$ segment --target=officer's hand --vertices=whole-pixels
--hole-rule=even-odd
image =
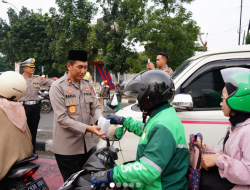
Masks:
[[[109,184],[109,183],[113,182],[113,169],[112,169],[108,171],[101,171],[96,173],[92,175],[92,180],[91,178],[92,184],[93,185],[95,185],[95,187],[99,187],[101,183],[105,183]]]
[[[101,128],[101,126],[97,126],[93,125],[94,126],[88,126],[86,130],[92,133],[93,133],[101,138],[105,138],[103,137],[105,134],[105,132],[101,132],[99,131]]]
[[[107,115],[107,119],[109,119],[111,124],[123,124],[122,120],[123,120],[124,117],[116,115]]]
[[[150,62],[147,64],[147,70],[154,70],[155,68],[154,64]]]

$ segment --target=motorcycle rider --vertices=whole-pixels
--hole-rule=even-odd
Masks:
[[[203,151],[222,152],[224,154],[205,154],[202,158],[202,166],[203,168],[201,178],[201,183],[200,185],[202,189],[232,189],[236,190],[241,189],[250,189],[250,150],[250,109],[249,96],[250,98],[250,69],[233,67],[235,68],[231,68],[220,70],[225,84],[225,86],[222,92],[222,101],[220,105],[225,116],[228,117],[231,124],[227,129],[226,135],[224,139],[223,149],[218,149],[211,146],[203,144],[202,147]],[[200,146],[200,143],[195,143]]]
[[[156,70],[142,71],[132,80],[128,84],[125,89],[125,95],[133,95],[137,97],[141,111],[143,112],[143,120],[148,116],[150,117],[146,123],[139,121],[135,121],[130,117],[126,118],[115,115],[108,117],[114,125],[116,123],[122,124],[130,132],[132,132],[141,137],[138,146],[136,161],[132,163],[117,166],[109,171],[103,171],[94,174],[91,182],[97,186],[101,183],[109,183],[113,182],[117,184],[128,185],[136,189],[152,189],[156,190],[165,189],[173,190],[182,189],[187,189],[187,183],[186,174],[188,169],[189,159],[189,152],[185,137],[184,127],[177,115],[175,109],[170,106],[174,93],[175,93],[174,84],[170,76],[164,72]]]
[[[20,102],[16,102],[25,94],[27,87],[26,82],[22,75],[12,71],[4,72],[0,77],[0,138],[0,164],[1,162],[0,171],[0,179],[1,181],[8,172],[14,163],[22,160],[28,157],[32,156],[33,148],[31,140],[31,134],[28,126],[24,108]]]

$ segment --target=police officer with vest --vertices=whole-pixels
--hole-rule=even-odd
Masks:
[[[154,64],[150,62],[147,65],[146,69],[149,70],[161,70],[165,72],[171,76],[173,74],[173,70],[172,69],[168,67],[167,63],[168,59],[168,55],[167,54],[163,52],[159,52],[157,57],[156,60],[157,68],[155,68]]]
[[[93,133],[100,137],[101,137],[105,134],[98,131],[102,128],[99,126],[91,125],[92,118],[94,123],[101,117],[102,117],[101,108],[92,86],[88,80],[84,78],[86,74],[88,66],[87,57],[87,51],[79,51],[71,50],[68,54],[68,58],[67,67],[69,71],[65,73],[63,77],[54,82],[50,90],[50,95],[51,101],[54,111],[53,138],[53,150],[59,168],[65,182],[73,173],[80,171],[92,152],[92,144],[91,137]]]
[[[49,86],[51,85],[53,81],[51,80],[47,80],[44,78],[42,78],[38,75],[33,75],[35,71],[35,67],[34,62],[35,64],[35,60],[34,58],[30,58],[23,62],[21,62],[22,68],[23,66],[23,72],[24,70],[23,76],[26,81],[27,85],[27,90],[26,92],[19,101],[22,103],[25,109],[27,119],[27,123],[29,127],[32,137],[33,152],[33,156],[38,157],[38,156],[35,151],[36,151],[36,138],[38,126],[40,118],[40,109],[38,93],[40,86]]]

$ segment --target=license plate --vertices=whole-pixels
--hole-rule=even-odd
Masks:
[[[71,175],[65,182],[58,190],[60,190],[72,184],[74,181],[84,170],[82,170],[78,172]]]
[[[46,183],[43,178],[40,178],[34,182],[30,183],[24,188],[21,190],[49,190],[49,189]]]

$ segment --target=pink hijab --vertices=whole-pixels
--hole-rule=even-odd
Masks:
[[[26,122],[27,120],[25,112],[23,105],[19,102],[8,101],[8,100],[4,98],[0,98],[0,107],[5,113],[12,124],[14,125],[23,132],[25,132],[26,128]]]

